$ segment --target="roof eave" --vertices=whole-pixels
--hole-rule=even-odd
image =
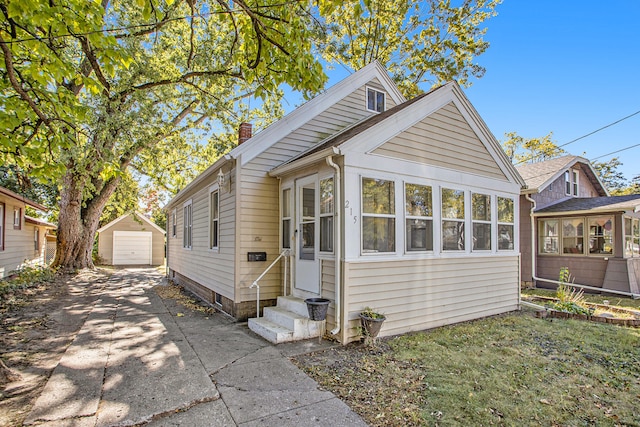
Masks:
[[[289,163],[284,164],[273,169],[268,172],[269,176],[274,177],[279,177],[299,170],[323,160],[330,156],[339,155],[340,151],[337,147],[332,146]]]

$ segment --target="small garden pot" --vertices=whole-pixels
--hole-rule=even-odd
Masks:
[[[384,316],[377,318],[370,317],[362,314],[359,314],[361,322],[362,327],[366,337],[367,336],[372,338],[376,338],[379,333],[383,323],[386,318]]]
[[[310,320],[318,321],[322,321],[326,319],[328,307],[331,301],[327,299],[323,298],[309,298],[304,300],[307,305],[308,312]]]

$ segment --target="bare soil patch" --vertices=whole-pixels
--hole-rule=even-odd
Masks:
[[[52,281],[26,288],[13,290],[0,300],[0,358],[14,373],[18,374],[19,379],[4,384],[0,383],[0,426],[20,426],[32,407],[62,355],[77,334],[109,276],[109,272],[102,270],[85,270],[73,276],[65,275],[56,276]]]

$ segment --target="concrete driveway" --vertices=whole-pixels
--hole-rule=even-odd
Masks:
[[[186,309],[172,300],[163,300],[150,288],[165,283],[164,277],[153,268],[130,268],[116,271],[109,280],[101,297],[91,306],[73,309],[88,312],[85,323],[63,356],[26,420],[25,425],[57,427],[68,426],[312,426],[366,426],[363,420],[330,392],[320,390],[318,385],[290,362],[289,356],[326,347],[327,343],[319,344],[317,340],[275,346],[254,335],[244,324],[235,323],[223,314],[208,315]]]

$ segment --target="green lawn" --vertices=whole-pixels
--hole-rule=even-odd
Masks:
[[[381,341],[375,349],[356,344],[298,358],[297,363],[323,386],[337,394],[373,426],[431,425],[450,426],[510,425],[629,426],[640,425],[640,330],[597,323],[555,319],[551,320],[534,318],[529,311],[490,318],[403,336]]]

